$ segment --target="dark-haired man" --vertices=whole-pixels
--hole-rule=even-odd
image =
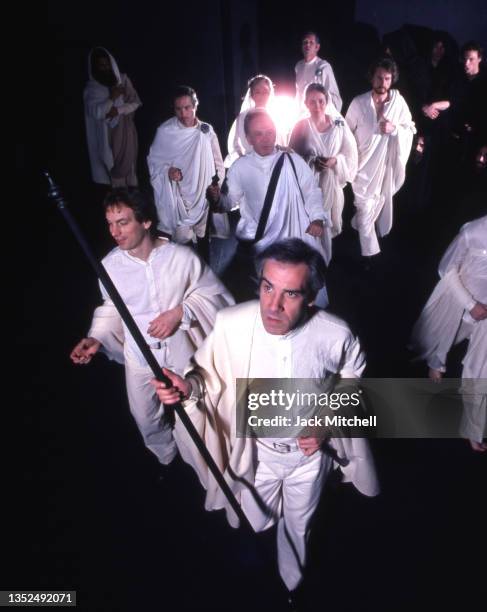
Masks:
[[[483,49],[476,41],[469,41],[463,45],[461,51],[462,71],[453,82],[451,93],[451,126],[454,142],[460,146],[454,150],[456,163],[466,161],[471,164],[482,146],[487,145],[487,124],[485,107],[487,107],[487,71],[482,69],[483,61]]]
[[[191,249],[174,244],[157,235],[157,216],[154,206],[139,193],[118,188],[106,196],[104,206],[108,228],[117,245],[103,260],[103,264],[160,365],[182,373],[192,355],[212,328],[218,310],[233,303],[233,299],[220,282]],[[127,392],[130,408],[146,445],[163,465],[173,460],[176,450],[171,429],[163,420],[164,412],[150,384],[152,373],[104,288],[100,287],[105,302],[95,310],[90,332],[72,349],[71,358],[75,364],[87,364],[100,349],[111,358],[125,364]]]
[[[208,214],[208,203],[206,197],[206,189],[211,185],[213,177],[218,173],[219,180],[223,181],[225,172],[218,139],[211,125],[199,120],[196,115],[199,102],[195,91],[190,87],[182,86],[177,88],[173,95],[174,111],[175,116],[163,123],[158,129],[147,159],[149,168],[150,178],[153,189],[160,222],[159,229],[168,234],[178,243],[195,242],[205,236]],[[215,215],[213,236],[227,239],[229,230],[227,216]]]
[[[106,49],[98,47],[91,50],[88,63],[89,80],[84,91],[84,103],[87,140],[93,182],[111,185],[115,187],[137,186],[136,168],[138,145],[137,133],[134,122],[134,113],[141,106],[141,102],[128,76],[120,73],[116,61]]]
[[[394,195],[404,183],[406,163],[410,153],[415,128],[408,105],[397,89],[391,89],[398,77],[398,71],[395,62],[387,57],[376,62],[370,67],[369,74],[372,90],[353,99],[346,115],[346,120],[356,139],[358,150],[358,171],[352,183],[356,212],[351,223],[359,233],[362,256],[369,257],[378,254],[380,250],[377,233],[381,236],[387,235],[392,227],[393,214],[392,201]]]
[[[259,299],[219,311],[213,331],[193,357],[193,367],[184,378],[165,370],[174,385],[169,389],[156,381],[152,381],[162,402],[170,404],[180,399],[180,392],[186,398],[185,407],[200,432],[255,530],[261,531],[277,523],[278,561],[281,578],[291,592],[300,584],[305,559],[305,548],[310,520],[318,502],[322,486],[333,465],[329,455],[321,451],[322,437],[261,438],[237,437],[235,379],[240,378],[324,378],[330,374],[350,378],[359,377],[366,365],[359,343],[344,322],[322,310],[314,308],[314,300],[325,279],[325,262],[317,251],[299,239],[292,238],[274,243],[261,253],[258,260],[260,279]],[[342,471],[364,495],[375,495],[378,489],[369,449],[364,439],[335,439],[337,452],[351,461]],[[226,508],[229,522],[235,526],[236,518],[187,437],[176,422],[175,432],[181,454],[196,470],[207,491],[205,508],[210,509]]]

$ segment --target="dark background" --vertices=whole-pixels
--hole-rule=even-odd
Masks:
[[[487,30],[485,2],[344,2],[311,4],[307,8],[278,2],[183,2],[176,4],[149,2],[49,2],[43,15],[25,17],[29,63],[24,62],[19,74],[36,85],[23,97],[30,111],[22,117],[16,151],[22,207],[18,209],[25,228],[19,262],[20,321],[15,333],[19,354],[28,361],[29,374],[18,383],[21,399],[17,425],[4,431],[11,442],[3,473],[12,480],[5,501],[2,589],[76,589],[82,610],[281,610],[285,599],[273,564],[264,553],[272,546],[274,534],[261,534],[251,541],[229,528],[222,515],[203,511],[203,494],[191,471],[178,461],[162,481],[158,462],[145,450],[127,409],[122,369],[99,357],[89,368],[72,368],[67,354],[86,332],[98,297],[97,282],[57,211],[45,201],[39,169],[48,168],[63,188],[77,219],[100,257],[110,248],[99,206],[104,191],[91,184],[84,132],[82,94],[87,76],[87,55],[93,45],[105,46],[131,78],[144,104],[135,116],[140,140],[139,173],[143,187],[149,184],[144,160],[158,124],[170,116],[170,90],[180,82],[194,86],[201,100],[199,116],[213,124],[223,144],[250,76],[261,71],[271,75],[279,93],[293,93],[293,67],[300,57],[300,34],[310,28],[322,35],[322,55],[332,62],[346,107],[353,96],[369,88],[364,76],[368,63],[379,51],[381,35],[406,23],[449,31],[460,45],[469,38],[485,39]],[[386,440],[373,443],[383,490],[379,497],[369,501],[346,486],[331,487],[316,515],[310,543],[310,561],[305,582],[312,610],[400,610],[456,604],[466,608],[481,601],[483,583],[476,576],[483,563],[474,559],[484,540],[485,514],[481,487],[485,487],[485,462],[461,440]],[[485,181],[452,186],[446,176],[444,193],[423,218],[410,214],[400,196],[396,201],[398,214],[392,234],[385,240],[380,268],[369,278],[357,268],[358,238],[349,228],[336,242],[329,282],[332,309],[352,323],[368,353],[368,376],[424,376],[424,368],[412,365],[405,347],[412,325],[436,281],[436,268],[441,254],[464,222],[485,213]],[[451,356],[450,375],[460,375],[463,346]],[[347,228],[351,214],[349,192],[345,212]]]

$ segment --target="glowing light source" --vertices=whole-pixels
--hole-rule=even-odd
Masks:
[[[269,104],[267,108],[276,125],[279,144],[287,145],[291,131],[298,119],[298,110],[296,104],[295,99],[289,96],[275,96]]]

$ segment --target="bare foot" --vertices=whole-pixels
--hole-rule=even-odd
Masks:
[[[469,440],[472,449],[477,452],[483,452],[487,451],[487,443],[482,442],[480,443],[473,440]]]

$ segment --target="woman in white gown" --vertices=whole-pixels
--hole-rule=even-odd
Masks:
[[[330,100],[324,87],[317,83],[312,83],[306,88],[305,103],[309,113],[309,117],[303,119],[296,124],[291,135],[290,147],[303,157],[309,164],[317,176],[318,182],[323,194],[323,204],[326,211],[330,212],[332,224],[332,236],[338,235],[342,229],[342,214],[344,202],[343,189],[346,183],[352,181],[357,171],[358,156],[356,142],[354,137],[344,119],[336,109]]]
[[[225,167],[228,168],[240,157],[251,151],[252,147],[247,140],[244,129],[244,119],[249,110],[256,108],[264,108],[271,114],[272,103],[274,96],[274,87],[272,82],[269,77],[259,74],[250,79],[248,83],[248,89],[244,98],[239,114],[233,124],[229,133],[227,144],[228,154],[224,162]]]

